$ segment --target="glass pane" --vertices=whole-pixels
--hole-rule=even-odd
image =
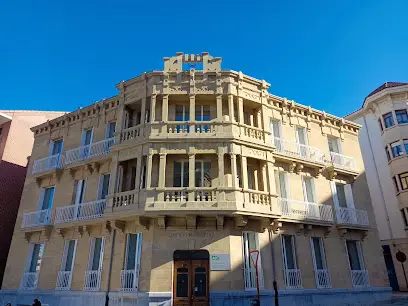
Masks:
[[[408,140],[404,140],[404,143],[405,153],[408,154]]]
[[[313,237],[312,240],[314,249],[314,253],[316,265],[316,269],[325,269],[323,260],[323,256],[320,242],[320,238]]]
[[[351,270],[361,270],[361,265],[358,253],[357,245],[356,241],[347,240],[346,242],[348,254]]]
[[[102,185],[101,198],[101,199],[105,199],[109,191],[109,186],[110,174],[105,174],[103,177]],[[133,181],[133,188],[131,189],[134,189],[134,183],[135,179],[133,177],[132,183]]]
[[[254,189],[254,176],[253,169],[251,167],[247,167],[248,183],[248,188],[250,189]]]
[[[301,144],[306,145],[306,141],[305,130],[304,128],[297,128],[296,130],[298,143]]]
[[[53,155],[61,153],[62,148],[62,144],[63,142],[61,138],[60,140],[58,140],[54,141],[53,146],[52,155]]]
[[[183,162],[183,183],[182,187],[187,187],[189,183],[189,163],[187,162]]]
[[[296,269],[295,265],[294,256],[294,252],[292,242],[293,237],[289,235],[285,235],[283,236],[284,240],[284,243],[286,259],[286,269]]]
[[[286,184],[285,181],[285,174],[281,172],[279,174],[279,182],[280,194],[282,198],[287,198]]]
[[[74,258],[75,242],[77,241],[73,240],[70,240],[68,243],[68,249],[67,254],[66,261],[64,269],[64,271],[70,271],[72,270],[73,256]]]
[[[176,187],[181,187],[181,163],[179,162],[174,162],[173,182],[173,186]]]
[[[85,133],[84,140],[84,144],[82,145],[89,145],[91,143],[92,133],[92,129],[88,129],[90,130],[86,130]]]
[[[202,163],[198,161],[196,161],[195,164],[195,186],[198,187],[202,187],[202,183],[201,179],[202,173],[202,168],[201,170]]]
[[[102,238],[96,238],[95,240],[94,247],[94,251],[92,263],[91,268],[91,270],[96,271],[94,270],[99,270],[100,261],[100,257],[102,248]]]
[[[201,267],[197,267],[199,268],[195,268],[194,295],[194,296],[199,297],[206,296],[206,281],[207,277],[206,273],[206,269]]]
[[[127,246],[127,251],[126,266],[126,270],[131,270],[135,269],[135,263],[136,255],[137,249],[136,251],[137,245],[137,234],[130,234],[128,235]]]
[[[272,123],[273,131],[272,129],[273,135],[274,137],[281,138],[279,126],[279,121],[272,121]]]
[[[204,177],[203,187],[211,187],[211,180],[212,182],[211,175],[211,162],[204,162],[204,174],[203,179]]]
[[[255,250],[259,250],[257,249],[256,238],[257,238],[256,233],[250,232],[247,233],[248,245],[248,252],[254,251]],[[248,253],[248,257],[250,262],[250,265],[253,269],[254,267],[254,266],[249,254]]]
[[[311,178],[304,178],[304,182],[306,195],[306,200],[309,202],[315,202],[313,195],[312,184]]]
[[[52,188],[46,188],[44,191],[44,198],[41,209],[42,210],[48,209],[52,207],[52,203],[54,194],[54,187],[50,187]]]
[[[176,286],[176,297],[188,297],[188,287],[189,283],[188,276],[189,278],[188,273],[177,273]],[[189,269],[184,269],[187,270]]]
[[[109,122],[109,124],[107,138],[111,138],[115,136],[114,135],[116,127],[116,122]]]
[[[41,262],[43,255],[44,244],[35,244],[33,248],[32,258],[31,261],[29,269],[29,272],[34,272],[39,271]]]
[[[336,182],[335,186],[336,184],[337,198],[338,196],[339,206],[342,207],[347,207],[347,204],[345,192],[345,188],[343,184],[337,184]]]
[[[328,138],[328,142],[329,150],[330,152],[339,153],[339,151],[337,139],[333,138]]]

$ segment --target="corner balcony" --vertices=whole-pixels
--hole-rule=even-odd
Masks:
[[[35,290],[37,287],[39,276],[39,271],[35,271],[37,272],[25,272],[23,273],[20,285],[20,290]]]
[[[343,169],[348,171],[357,172],[358,170],[356,163],[354,158],[347,156],[334,152],[330,152],[330,156],[331,162],[335,168],[338,168]]]
[[[272,143],[275,145],[276,151],[274,152],[282,155],[293,158],[314,163],[324,164],[325,162],[324,153],[319,149],[311,146],[305,145],[275,137],[272,137]]]
[[[114,137],[97,142],[84,146],[78,147],[74,149],[65,152],[64,165],[69,166],[81,162],[89,160],[96,157],[100,157],[109,154],[112,146],[115,142],[115,138]]]
[[[56,155],[49,156],[41,159],[35,160],[33,166],[32,170],[32,174],[35,175],[40,174],[46,172],[54,171],[63,167],[62,157],[61,154],[54,154]]]
[[[46,226],[51,224],[51,218],[52,214],[51,213],[51,209],[44,209],[46,210],[35,211],[37,212],[24,213],[21,227],[22,229],[26,229],[36,227],[41,227]]]
[[[368,227],[369,225],[369,221],[367,212],[363,210],[358,210],[353,208],[339,207],[340,208],[336,208],[336,218],[337,224],[341,226],[342,227]]]
[[[71,205],[57,208],[56,211],[54,223],[57,224],[67,223],[75,221],[87,220],[94,219],[102,217],[104,213],[104,209],[106,208],[106,200],[98,200],[96,201],[90,202],[77,205]]]
[[[333,216],[332,207],[329,205],[313,203],[301,201],[294,200],[285,198],[279,198],[278,202],[282,213],[282,218],[296,220],[304,220],[320,222],[333,223]]]

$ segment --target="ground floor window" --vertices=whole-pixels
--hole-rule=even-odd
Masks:
[[[256,270],[253,262],[251,258],[250,252],[256,250],[258,251],[258,270],[259,286],[263,288],[263,280],[260,251],[258,237],[258,233],[252,232],[244,232],[242,236],[243,238],[243,246],[244,268],[244,274],[245,288],[246,290],[251,289],[257,289],[256,278]]]

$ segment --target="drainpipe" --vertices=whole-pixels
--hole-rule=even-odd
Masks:
[[[276,277],[276,271],[275,260],[274,249],[273,245],[272,232],[271,228],[268,229],[269,233],[269,241],[271,250],[272,264],[273,280],[274,298],[275,302],[275,306],[278,306],[279,304],[278,297],[278,293]]]
[[[386,212],[386,216],[388,228],[390,232],[391,237],[391,241],[394,246],[394,237],[390,223],[389,217],[389,213],[387,209],[387,206],[385,202],[385,198],[383,192],[380,181],[380,177],[378,171],[377,164],[373,153],[372,155],[372,160],[374,167],[375,165],[375,170],[377,181],[378,181],[380,186],[379,191],[380,189],[381,196],[383,203],[384,211]],[[365,115],[363,117],[365,126],[367,133],[367,137],[371,152],[374,152],[372,146],[371,138],[367,127],[367,123]]]
[[[105,306],[109,306],[109,295],[111,283],[112,264],[113,262],[113,254],[115,242],[116,233],[116,229],[114,229],[113,232],[112,236],[112,240],[110,252],[109,273],[108,271],[108,282],[106,294],[105,299]]]

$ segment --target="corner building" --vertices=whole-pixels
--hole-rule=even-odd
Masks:
[[[267,93],[270,84],[235,71],[221,70],[221,59],[208,54],[190,55],[179,53],[173,57],[164,59],[164,70],[146,73],[117,85],[119,95],[99,102],[33,128],[35,142],[6,269],[0,301],[27,304],[36,297],[48,305],[104,305],[107,295],[110,305],[172,305],[176,306],[247,305],[256,294],[256,268],[258,272],[262,305],[272,305],[274,298],[273,281],[277,282],[280,305],[342,305],[348,302],[364,303],[389,298],[390,292],[358,141],[359,125]],[[257,258],[257,269],[252,260]]]

